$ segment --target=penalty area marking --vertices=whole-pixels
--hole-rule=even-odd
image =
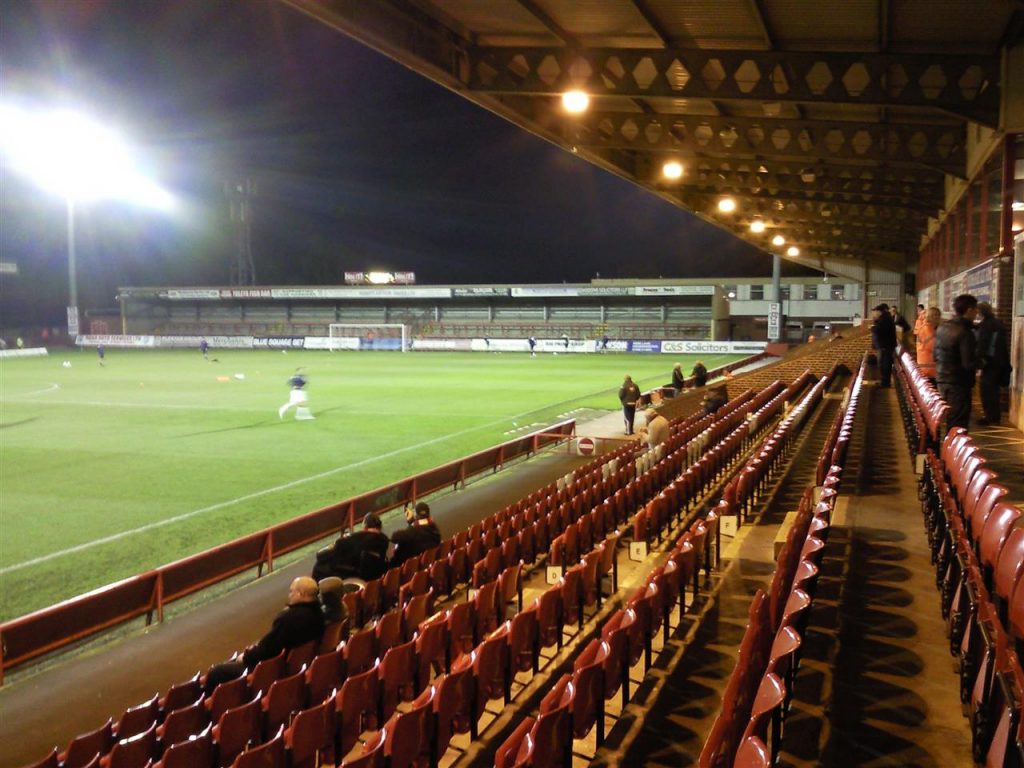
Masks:
[[[10,573],[109,543],[185,520],[240,503],[265,496],[361,467],[411,451],[415,451],[440,442],[528,415],[534,411],[529,411],[524,413],[500,419],[399,449],[393,451],[282,484],[211,505],[195,510],[107,536],[15,564],[0,568],[0,575]]]

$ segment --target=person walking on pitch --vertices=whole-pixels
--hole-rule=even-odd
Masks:
[[[296,408],[295,420],[311,420],[315,418],[308,408],[308,396],[305,390],[307,379],[303,373],[302,367],[296,369],[295,374],[289,379],[290,393],[289,401],[279,408],[279,418],[283,419],[288,410],[292,407]]]

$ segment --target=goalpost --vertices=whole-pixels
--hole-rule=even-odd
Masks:
[[[366,351],[398,351],[405,352],[409,350],[408,326],[404,324],[365,324],[331,323],[329,327],[329,347],[330,351],[341,350]]]

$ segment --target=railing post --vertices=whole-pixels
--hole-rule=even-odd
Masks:
[[[268,530],[265,548],[265,555],[267,562],[267,570],[268,574],[273,572],[273,563],[274,549],[273,545],[274,531],[274,527]]]
[[[162,569],[157,571],[157,580],[155,589],[156,597],[156,601],[157,619],[158,623],[163,623],[164,617],[164,573]]]

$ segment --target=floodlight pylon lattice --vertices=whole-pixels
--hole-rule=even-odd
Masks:
[[[230,276],[231,285],[256,285],[256,274],[253,260],[251,242],[251,220],[252,216],[251,199],[257,192],[256,182],[249,178],[224,182],[224,191],[228,200],[233,231],[234,246],[232,256]]]

